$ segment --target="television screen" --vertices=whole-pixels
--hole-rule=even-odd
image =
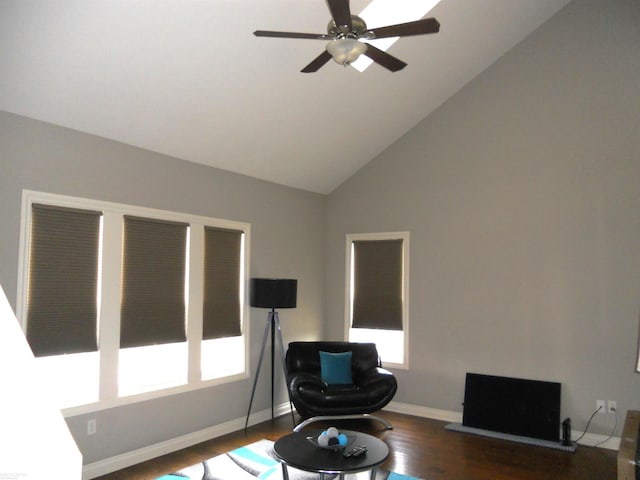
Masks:
[[[560,407],[561,383],[542,381],[468,373],[466,377],[463,412],[463,426],[552,441],[560,441]]]

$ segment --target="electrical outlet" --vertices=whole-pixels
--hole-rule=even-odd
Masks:
[[[616,413],[617,411],[617,402],[614,400],[608,400],[607,407],[607,413]]]
[[[598,409],[597,412],[600,413],[606,413],[606,404],[605,400],[597,400],[596,407]]]
[[[89,435],[93,435],[95,434],[97,430],[96,421],[95,419],[89,419],[87,423],[87,434]]]

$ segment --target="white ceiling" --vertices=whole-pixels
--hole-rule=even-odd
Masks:
[[[388,52],[409,64],[404,70],[393,74],[375,64],[363,73],[330,62],[313,75],[299,72],[325,48],[323,41],[253,37],[254,29],[325,33],[330,16],[324,0],[0,0],[0,109],[191,161],[315,192],[328,194],[561,8],[569,0],[443,0],[426,17],[436,17],[441,24],[440,34],[401,38]],[[351,0],[352,13],[360,13],[369,0]]]

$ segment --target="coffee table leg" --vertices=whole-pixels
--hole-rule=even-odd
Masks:
[[[375,480],[376,476],[377,468],[373,468],[370,472],[370,480]]]
[[[282,468],[283,480],[289,480],[287,465],[285,463],[281,463]]]

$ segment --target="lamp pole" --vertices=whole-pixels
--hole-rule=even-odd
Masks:
[[[271,332],[271,418],[274,419],[274,381],[275,349],[276,337],[280,348],[281,362],[286,383],[286,374],[285,357],[278,312],[275,311],[275,307],[273,307],[269,313],[265,327],[258,365],[252,389],[251,397],[246,419],[245,424],[245,431],[248,426],[248,423],[257,384],[263,360],[267,339],[269,335],[269,329]],[[290,407],[293,424],[295,425],[295,418],[293,412],[293,408],[290,397],[289,399]],[[289,398],[289,392],[287,387],[287,395]]]
[[[273,307],[269,315],[270,319],[271,337],[271,418],[274,419],[274,365],[275,335],[275,307]],[[282,359],[283,370],[286,380],[286,369],[284,365],[284,355]],[[280,344],[282,344],[282,340],[280,338]]]

